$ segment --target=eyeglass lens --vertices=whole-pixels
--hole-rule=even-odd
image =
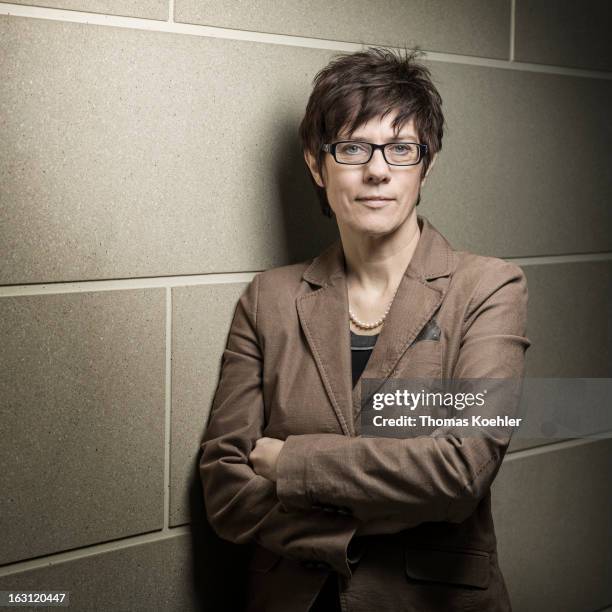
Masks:
[[[390,143],[385,145],[384,154],[386,159],[389,163],[403,165],[410,165],[418,163],[420,155],[420,149],[416,144],[410,143]],[[372,152],[372,147],[370,144],[361,142],[348,142],[344,143],[339,143],[336,147],[336,157],[338,162],[353,164],[365,163],[370,159]]]

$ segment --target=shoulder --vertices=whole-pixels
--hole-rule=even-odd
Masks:
[[[248,310],[255,312],[272,308],[275,311],[281,310],[294,301],[297,295],[304,291],[304,282],[302,278],[304,272],[312,262],[313,258],[298,263],[276,267],[256,273],[245,289],[242,298]]]
[[[454,251],[455,266],[451,281],[451,286],[455,292],[463,293],[465,301],[476,307],[492,299],[503,299],[518,303],[527,301],[527,282],[525,274],[521,267],[513,263],[500,258],[480,255],[464,251]]]
[[[457,279],[471,284],[478,283],[485,281],[491,282],[518,279],[523,279],[525,275],[523,271],[518,265],[500,258],[480,255],[465,251],[454,251],[455,263],[453,277]]]
[[[271,268],[257,274],[259,280],[260,292],[276,292],[280,290],[287,291],[287,290],[296,289],[300,286],[303,273],[308,268],[312,261],[312,258],[298,263]]]
[[[296,298],[308,290],[309,284],[301,278],[304,272],[312,262],[312,259],[297,263],[276,267],[257,273],[247,288],[247,292],[251,296],[249,301],[261,338],[277,337],[295,326],[297,320],[296,311]]]
[[[270,300],[281,300],[285,298],[295,297],[303,283],[302,276],[313,260],[309,259],[298,263],[276,267],[257,273],[253,280],[257,285],[260,302],[264,302]]]

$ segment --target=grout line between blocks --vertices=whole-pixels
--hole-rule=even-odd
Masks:
[[[0,567],[0,576],[7,576],[24,571],[46,568],[64,562],[78,560],[99,554],[163,540],[191,533],[189,525],[170,529],[170,463],[172,378],[171,374],[172,288],[181,286],[244,282],[250,281],[257,272],[238,272],[160,277],[5,286],[0,288],[0,297],[145,288],[165,288],[166,304],[164,428],[163,530],[153,532],[24,561]],[[337,51],[355,51],[363,48],[362,44],[287,35],[263,33],[178,23],[174,21],[174,0],[169,0],[168,21],[116,16],[58,9],[9,4],[0,5],[0,15],[5,15],[162,32]],[[511,0],[509,61],[433,52],[426,52],[425,59],[433,61],[590,78],[611,79],[612,73],[563,67],[515,62],[516,0]],[[504,258],[523,266],[612,260],[612,253],[594,254]],[[506,462],[546,453],[596,442],[602,439],[582,439],[564,441],[507,453]]]
[[[50,567],[63,562],[78,560],[104,553],[111,552],[139,545],[156,542],[191,533],[191,525],[183,525],[178,527],[135,536],[131,536],[118,540],[93,545],[70,551],[62,552],[34,559],[18,562],[0,567],[0,577],[8,576],[22,572]],[[533,448],[515,451],[507,454],[503,462],[515,461],[524,458],[556,451],[568,449],[592,443],[600,442],[604,439],[586,439],[562,441]]]
[[[78,281],[51,283],[38,283],[23,285],[14,285],[0,286],[0,297],[51,294],[78,293],[82,292],[122,290],[146,288],[163,288],[195,285],[218,284],[249,282],[257,272],[237,272],[233,273],[216,273],[181,276],[175,276],[123,279]]]
[[[215,273],[174,276],[104,280],[74,281],[50,283],[37,283],[21,285],[10,285],[0,286],[0,299],[4,297],[92,292],[149,288],[169,288],[185,286],[195,286],[213,284],[248,283],[260,271],[245,272]],[[612,253],[591,253],[589,254],[574,254],[508,258],[503,259],[521,266],[548,265],[574,263],[589,263],[601,261],[612,261]]]
[[[513,451],[509,451],[504,458],[504,462],[519,460],[525,458],[561,450],[570,449],[576,447],[611,439],[609,435],[604,436],[602,433],[602,437],[598,437],[564,440],[547,444],[540,445],[536,447]]]
[[[327,39],[268,33],[201,25],[178,23],[173,20],[159,20],[92,13],[60,9],[11,4],[0,4],[0,15],[6,15],[41,19],[143,30],[244,41],[336,51],[358,51],[369,45]],[[425,52],[424,59],[436,62],[454,63],[513,70],[608,80],[612,79],[612,72],[600,71],[514,61],[448,53]],[[392,49],[391,45],[384,45]]]
[[[508,261],[521,266],[578,263],[588,263],[602,261],[612,261],[612,253],[592,253],[590,254],[579,254],[557,255],[543,256],[521,257],[508,257],[502,258]]]
[[[172,424],[171,414],[172,410],[172,395],[171,390],[172,372],[171,368],[172,362],[172,289],[166,286],[166,322],[165,345],[165,413],[164,440],[164,476],[163,489],[164,509],[163,532],[168,532],[170,528],[170,479],[171,473],[170,468],[170,464]]]
[[[79,560],[108,552],[113,552],[135,546],[162,541],[191,533],[191,528],[188,524],[168,530],[158,531],[127,537],[120,539],[53,554],[5,565],[0,568],[0,578],[26,571],[48,568],[64,562]]]

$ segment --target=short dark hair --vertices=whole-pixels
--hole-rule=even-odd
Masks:
[[[399,111],[392,124],[396,135],[412,117],[421,142],[427,145],[428,151],[423,160],[422,175],[426,172],[434,154],[441,150],[444,125],[441,96],[432,81],[429,69],[415,60],[423,52],[418,49],[395,51],[380,47],[370,47],[363,51],[336,56],[330,63],[316,74],[304,116],[298,129],[303,152],[309,152],[316,160],[317,168],[321,174],[325,152],[321,148],[323,144],[334,140],[344,128],[349,138],[358,127],[375,117],[384,116],[393,111]],[[324,188],[318,186],[309,172],[317,193],[323,214],[329,217],[333,216]]]

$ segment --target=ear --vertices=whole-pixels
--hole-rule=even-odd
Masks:
[[[437,159],[438,153],[435,153],[431,161],[425,174],[421,180],[421,188],[425,183],[427,178],[433,167],[434,166]]]
[[[321,176],[317,170],[315,158],[311,154],[311,153],[305,150],[304,155],[305,160],[316,183],[319,187],[324,188],[325,186]]]

